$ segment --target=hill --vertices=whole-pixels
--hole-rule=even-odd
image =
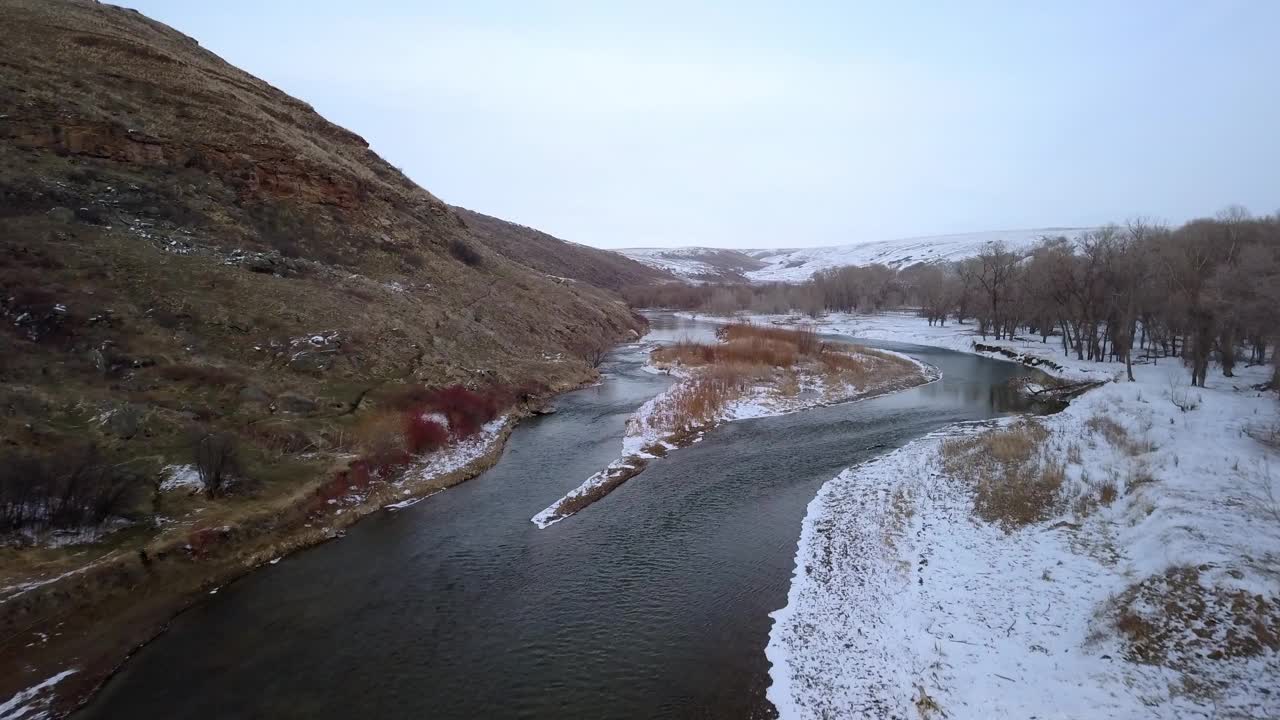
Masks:
[[[817,271],[842,266],[880,264],[901,268],[916,264],[952,261],[974,256],[988,243],[998,241],[1014,249],[1026,249],[1044,237],[1074,236],[1088,228],[1043,228],[1024,230],[997,231],[918,237],[814,248],[757,250],[732,250],[695,247],[664,249],[625,249],[620,252],[650,266],[665,269],[688,280],[701,281],[800,282],[808,279]]]
[[[190,599],[271,556],[332,536],[357,513],[350,500],[370,512],[393,469],[411,461],[398,440],[414,431],[411,450],[471,439],[482,422],[596,377],[591,355],[608,342],[635,337],[646,325],[617,296],[581,281],[552,278],[508,257],[500,233],[470,230],[458,213],[374,153],[359,135],[326,121],[307,104],[222,61],[191,38],[131,10],[84,0],[0,0],[0,388],[0,699],[35,684],[76,660],[77,673],[59,690],[75,700]],[[186,491],[180,481],[197,474],[193,465],[228,468],[233,490]],[[426,401],[448,410],[448,440],[436,421],[409,413]],[[439,482],[463,480],[461,468]]]
[[[676,281],[679,279],[667,270],[643,264],[620,253],[591,247],[563,240],[538,230],[455,206],[453,211],[458,214],[472,234],[487,246],[514,261],[554,277],[575,279],[604,289],[617,290],[627,286]]]
[[[679,248],[635,248],[621,249],[620,253],[650,267],[666,271],[684,280],[695,282],[741,282],[746,280],[749,272],[765,268],[767,264],[750,255],[750,251],[700,247],[683,247]]]

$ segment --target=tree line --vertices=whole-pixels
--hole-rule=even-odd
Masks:
[[[623,291],[633,305],[668,307],[722,314],[744,311],[763,313],[803,312],[815,317],[827,311],[866,312],[912,307],[931,323],[973,323],[978,334],[999,340],[1027,333],[1061,344],[1062,349],[1080,359],[1124,362],[1131,380],[1135,353],[1144,358],[1182,357],[1190,369],[1193,385],[1204,385],[1211,360],[1217,360],[1225,377],[1232,377],[1239,363],[1263,363],[1280,339],[1280,214],[1258,218],[1235,206],[1213,218],[1197,219],[1175,228],[1140,220],[1100,228],[1072,236],[1046,238],[1027,251],[1014,250],[1000,243],[987,244],[975,257],[952,263],[920,264],[898,269],[880,265],[842,267],[818,272],[804,284],[661,287]]]

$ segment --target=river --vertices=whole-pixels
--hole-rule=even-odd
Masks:
[[[244,577],[175,619],[169,631],[137,653],[75,718],[530,718],[769,717],[767,644],[770,612],[785,604],[804,510],[820,485],[845,468],[952,422],[992,417],[1023,408],[1004,383],[1029,371],[1015,364],[930,348],[877,342],[866,344],[904,351],[943,370],[940,382],[871,400],[720,426],[699,443],[675,452],[585,511],[542,531],[529,518],[618,456],[625,417],[671,380],[641,371],[645,353],[635,345],[622,348],[606,361],[602,384],[558,397],[556,414],[526,420],[515,430],[499,463],[479,477],[399,512],[382,512],[355,525],[344,538],[299,553]],[[655,313],[651,340],[710,336],[714,325]]]

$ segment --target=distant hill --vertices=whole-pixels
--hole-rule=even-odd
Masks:
[[[1014,249],[1029,248],[1044,237],[1075,236],[1090,228],[1041,228],[1024,230],[993,231],[907,238],[836,246],[794,249],[739,250],[693,247],[665,249],[625,249],[620,252],[643,263],[668,270],[690,281],[800,282],[808,279],[817,271],[841,266],[879,264],[900,268],[916,264],[952,261],[974,256],[988,243],[998,241]]]
[[[695,247],[674,248],[635,248],[621,249],[620,253],[650,267],[666,271],[684,280],[695,282],[744,282],[749,273],[767,267],[766,263],[750,255],[748,251],[717,248]]]
[[[665,269],[644,264],[617,252],[587,246],[563,240],[538,230],[455,206],[453,210],[461,217],[471,233],[487,246],[514,261],[554,277],[574,279],[605,289],[614,290],[633,285],[678,281],[677,277]]]

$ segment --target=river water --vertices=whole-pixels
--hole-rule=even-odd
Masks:
[[[841,470],[952,422],[987,418],[1023,409],[1004,383],[1030,371],[1010,363],[935,349],[879,342],[866,344],[904,351],[943,370],[940,382],[866,401],[720,426],[698,443],[655,463],[601,502],[543,531],[529,518],[618,456],[625,417],[671,380],[641,371],[645,353],[635,345],[617,350],[603,368],[604,383],[557,398],[558,413],[521,422],[499,462],[483,475],[402,511],[378,513],[354,526],[344,539],[304,551],[248,575],[177,618],[168,632],[136,654],[76,718],[517,718],[772,717],[765,695],[769,680],[764,653],[773,611],[785,604],[802,518],[818,487]],[[652,316],[654,341],[711,336],[710,325],[659,313]]]

